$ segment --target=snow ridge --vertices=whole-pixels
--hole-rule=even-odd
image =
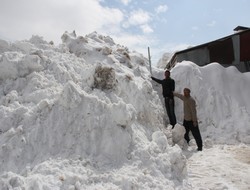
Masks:
[[[204,139],[208,138],[215,143],[226,144],[250,143],[250,132],[249,128],[250,118],[250,104],[248,100],[248,95],[250,92],[248,86],[250,74],[246,73],[242,74],[234,67],[223,68],[219,63],[212,63],[204,67],[200,67],[193,63],[186,61],[183,62],[178,64],[172,71],[172,75],[176,80],[176,91],[182,92],[185,87],[189,87],[192,92],[192,96],[196,99],[197,103],[198,116],[200,123],[200,127]],[[176,108],[178,119],[182,123],[182,102],[176,98]]]
[[[0,140],[1,144],[0,155],[0,185],[1,189],[12,189],[16,188],[39,189],[131,189],[139,188],[148,189],[170,189],[176,186],[182,186],[186,175],[186,161],[178,146],[170,147],[167,138],[160,129],[164,128],[163,118],[164,113],[161,101],[152,87],[147,61],[142,55],[135,52],[131,52],[125,47],[115,44],[111,38],[100,35],[95,32],[84,37],[71,33],[65,32],[62,36],[63,43],[57,47],[37,36],[33,36],[30,40],[17,42],[10,44],[4,41],[0,41],[0,64],[1,68],[0,75]]]

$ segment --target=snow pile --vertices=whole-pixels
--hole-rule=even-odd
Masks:
[[[157,68],[161,68],[164,69],[169,61],[170,61],[172,56],[173,56],[173,53],[167,53],[169,52],[163,54],[161,59],[157,62]]]
[[[218,143],[234,144],[243,143],[250,144],[250,130],[249,126],[250,120],[250,105],[249,98],[250,90],[249,86],[250,80],[250,73],[241,73],[233,66],[226,68],[217,63],[212,63],[204,67],[200,67],[193,63],[188,61],[184,61],[178,64],[171,70],[171,76],[175,81],[176,87],[175,91],[183,94],[183,89],[186,87],[191,89],[191,95],[195,98],[197,105],[197,111],[201,133],[203,140],[210,144],[211,142]],[[177,98],[175,98],[175,110],[178,122],[182,125],[183,119],[183,102]],[[164,70],[154,70],[153,75],[159,78],[164,78]],[[160,93],[161,87],[158,85],[155,89]]]
[[[4,41],[0,40],[0,126],[0,189],[44,189],[48,190],[63,189],[67,190],[80,189],[172,189],[186,186],[186,160],[179,146],[170,146],[163,131],[164,125],[164,109],[157,93],[153,90],[146,60],[143,56],[135,52],[131,52],[125,47],[115,44],[111,38],[100,35],[95,32],[84,37],[71,33],[66,32],[62,37],[63,44],[57,47],[37,36],[33,36],[30,40],[17,42],[10,44]]]
[[[250,150],[249,146],[250,142],[250,131],[249,127],[250,119],[250,105],[248,100],[250,91],[249,87],[250,77],[250,73],[241,73],[233,67],[224,68],[217,63],[210,64],[204,67],[200,67],[190,62],[184,61],[178,64],[171,72],[171,76],[176,80],[176,91],[182,93],[185,87],[191,88],[191,95],[196,99],[199,122],[199,126],[203,140],[204,146],[203,151],[198,153],[194,151],[197,147],[194,139],[190,140],[189,147],[183,139],[183,135],[185,131],[183,126],[177,124],[173,130],[171,136],[173,143],[177,144],[182,148],[183,152],[187,159],[187,164],[188,182],[192,189],[239,189],[237,190],[249,189],[250,185],[248,180],[250,173],[249,162],[250,164]],[[175,97],[175,109],[178,122],[182,124],[183,116],[183,102]],[[154,69],[153,75],[159,78],[164,78],[164,71],[160,70]],[[155,83],[154,88],[158,93],[161,98],[161,86]]]
[[[250,73],[240,73],[234,66],[226,68],[217,63],[213,63],[203,67],[199,67],[193,63],[184,61],[184,62],[178,64],[173,70],[171,75],[176,81],[176,91],[181,92],[182,94],[184,87],[189,87],[191,90],[191,95],[197,100],[197,105],[200,130],[204,140],[206,139],[218,143],[234,144],[243,143],[250,144],[250,130],[249,126],[250,120],[250,105],[249,98],[250,90],[249,86],[250,78]],[[182,102],[176,97],[176,112],[179,122],[182,122]]]

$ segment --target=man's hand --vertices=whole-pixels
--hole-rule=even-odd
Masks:
[[[199,126],[198,125],[198,122],[197,121],[193,121],[194,128],[195,127]]]

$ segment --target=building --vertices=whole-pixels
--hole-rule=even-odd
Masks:
[[[235,66],[238,70],[242,72],[246,72],[250,71],[250,28],[239,26],[234,29],[234,34],[225,37],[211,42],[200,45],[180,51],[176,52],[168,63],[166,67],[168,70],[175,66],[176,63],[183,61],[191,61],[200,66],[203,66],[213,62],[219,62],[222,66],[226,67],[231,66]]]

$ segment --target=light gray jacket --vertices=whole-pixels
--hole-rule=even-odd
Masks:
[[[195,100],[190,96],[191,97],[185,97],[184,95],[174,92],[173,91],[174,96],[175,96],[181,99],[182,101],[183,99],[184,119],[187,121],[197,121],[197,117],[196,104]]]

